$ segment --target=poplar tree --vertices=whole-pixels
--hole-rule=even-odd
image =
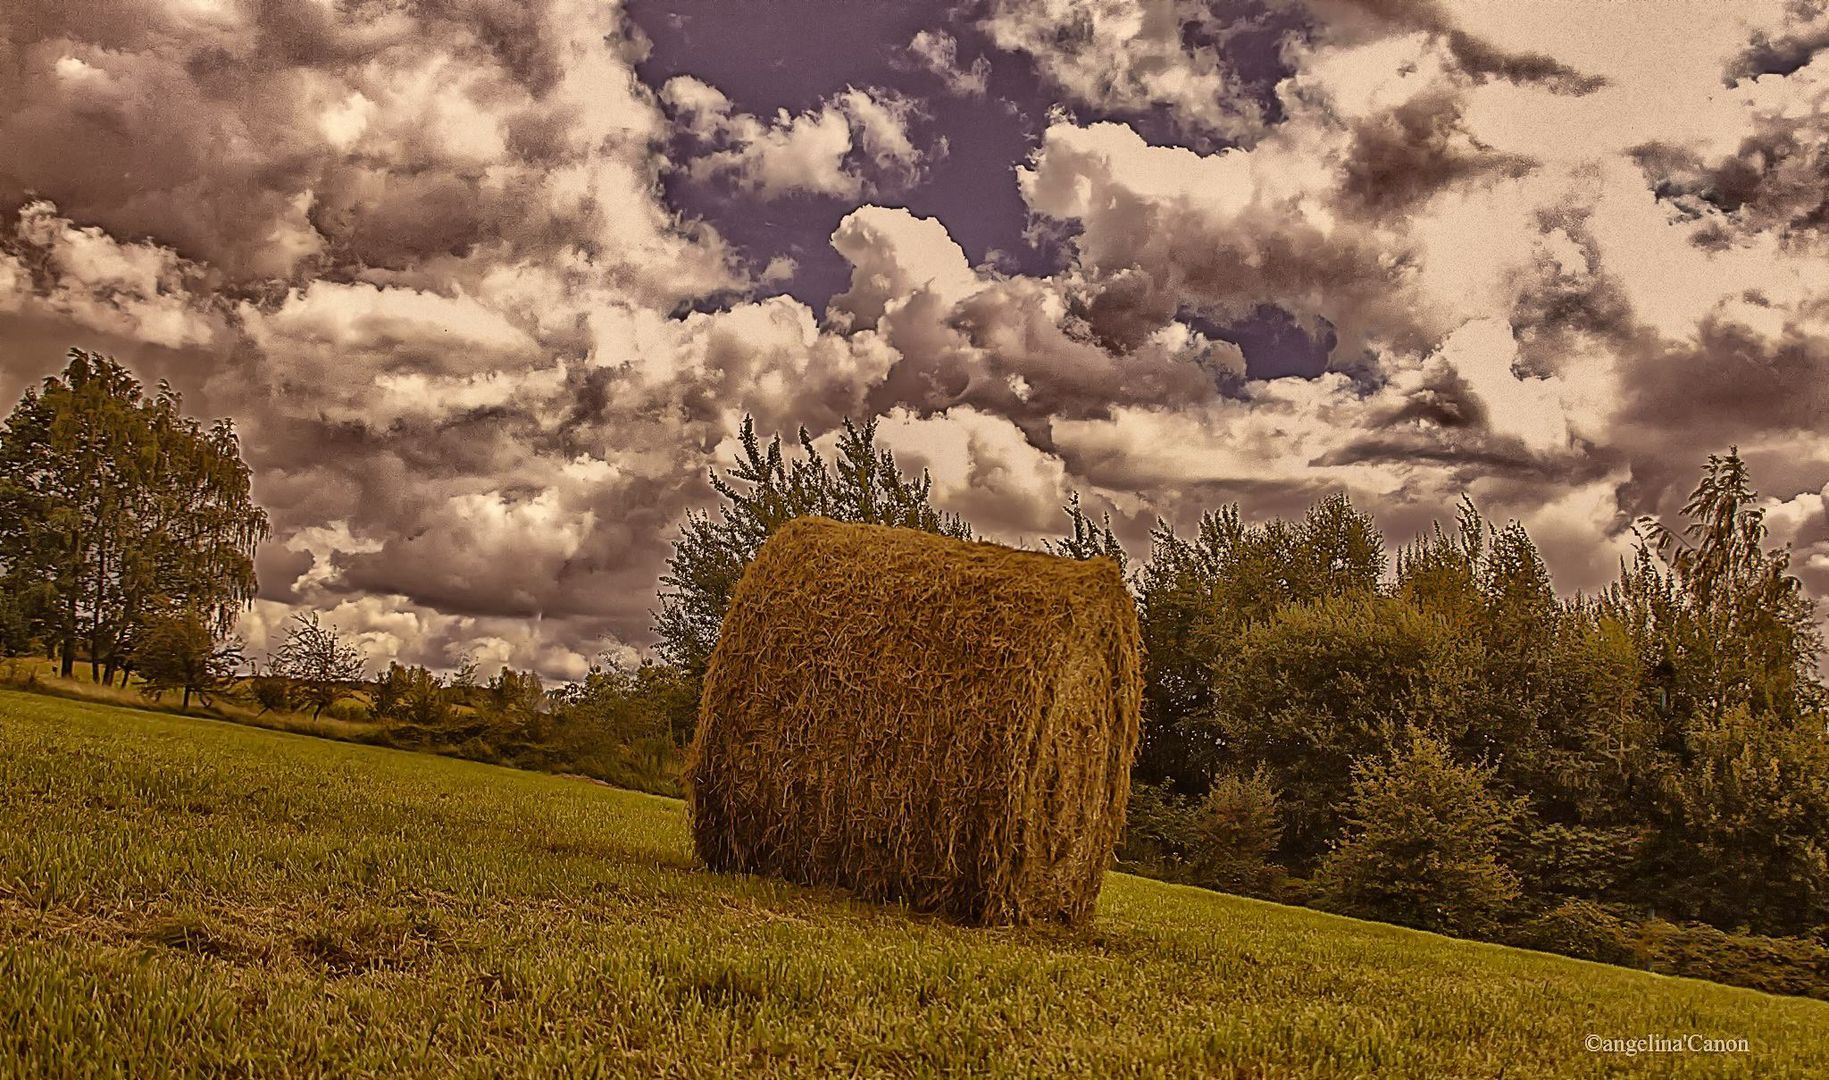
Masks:
[[[771,533],[793,518],[811,514],[846,521],[911,528],[967,539],[972,533],[962,519],[932,506],[930,476],[906,476],[889,450],[877,447],[875,420],[859,426],[846,419],[830,462],[814,447],[811,435],[802,427],[797,438],[802,455],[790,460],[777,436],[764,447],[747,415],[739,430],[740,455],[734,467],[711,476],[711,485],[724,502],[713,512],[688,513],[661,582],[660,605],[654,624],[661,654],[696,680],[716,643],[721,622],[741,573]]]

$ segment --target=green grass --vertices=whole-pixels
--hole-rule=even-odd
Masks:
[[[213,722],[0,690],[0,1071],[29,1076],[207,1074],[626,1075],[1498,1076],[1682,1074],[1768,1076],[1829,1074],[1829,1005],[1444,938],[1113,874],[1094,926],[1083,933],[971,929],[770,881],[709,875],[693,869],[680,802],[557,777]],[[1685,1033],[1750,1040],[1746,1055],[1602,1056],[1583,1050],[1584,1037]]]

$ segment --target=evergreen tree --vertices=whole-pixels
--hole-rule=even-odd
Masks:
[[[1270,861],[1283,835],[1276,791],[1264,769],[1247,776],[1228,774],[1218,777],[1190,815],[1187,846],[1192,880],[1209,887],[1252,895],[1270,894],[1283,870]]]
[[[1344,913],[1387,920],[1424,929],[1474,935],[1492,931],[1520,890],[1516,875],[1499,860],[1499,840],[1516,810],[1490,791],[1491,771],[1457,763],[1445,742],[1412,731],[1389,756],[1368,759],[1356,766],[1347,815],[1349,833],[1328,854],[1316,874],[1316,885],[1326,905]]]

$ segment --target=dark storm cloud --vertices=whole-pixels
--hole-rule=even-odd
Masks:
[[[1819,309],[1809,321],[1788,319],[1775,336],[1716,315],[1703,319],[1691,341],[1647,341],[1631,358],[1628,394],[1622,419],[1679,431],[1698,444],[1713,446],[1780,433],[1819,438],[1829,436],[1829,322],[1829,311]]]
[[[297,606],[321,608],[382,660],[509,662],[574,677],[598,650],[643,643],[670,537],[747,412],[765,435],[804,426],[828,444],[842,418],[876,416],[901,461],[932,470],[941,503],[1011,540],[1050,536],[1075,490],[1137,542],[1158,515],[1187,525],[1201,508],[1236,497],[1250,514],[1298,514],[1320,494],[1347,491],[1400,540],[1471,492],[1490,513],[1524,517],[1565,585],[1604,581],[1629,516],[1679,502],[1702,452],[1739,439],[1802,544],[1823,536],[1809,494],[1829,483],[1822,432],[1825,306],[1806,264],[1825,187],[1812,64],[1760,58],[1723,99],[1719,74],[1750,47],[1743,26],[1697,25],[1706,46],[1666,79],[1684,107],[1633,111],[1666,99],[1638,38],[1611,23],[1596,32],[1630,63],[1497,15],[1423,3],[1232,3],[999,0],[965,5],[636,3],[633,11],[587,2],[310,3],[63,6],[33,1],[0,13],[0,138],[20,149],[0,162],[0,394],[52,368],[64,344],[97,344],[181,385],[197,412],[236,415],[277,535],[259,556],[265,592],[244,626],[256,645]],[[1607,138],[1642,126],[1639,171]],[[1774,21],[1755,51],[1802,33]]]
[[[1452,7],[1437,0],[1303,0],[1323,21],[1336,23],[1349,34],[1361,30],[1355,23],[1369,23],[1372,27],[1427,31],[1441,36],[1451,54],[1470,75],[1544,86],[1554,92],[1578,95],[1591,93],[1607,83],[1603,76],[1587,74],[1543,53],[1507,51],[1457,27]]]
[[[11,92],[0,139],[25,151],[0,159],[0,305],[7,387],[47,369],[72,341],[108,346],[150,377],[170,374],[198,410],[235,415],[277,536],[261,553],[264,605],[318,604],[368,634],[381,654],[428,658],[485,622],[550,612],[558,622],[512,637],[505,659],[573,668],[590,643],[541,635],[587,625],[623,640],[641,640],[666,530],[685,503],[703,497],[704,434],[689,439],[698,452],[632,450],[604,430],[675,446],[674,424],[630,422],[631,401],[566,440],[555,429],[567,388],[588,382],[594,348],[589,313],[614,304],[657,305],[738,283],[714,234],[676,218],[653,199],[663,118],[626,67],[640,47],[611,8],[563,3],[354,4],[332,14],[319,3],[117,5],[104,23],[88,8],[31,3],[0,15],[0,91]],[[59,339],[44,358],[17,353],[39,337]],[[275,608],[250,613],[254,629],[272,629]]]
[[[1824,9],[1818,6],[1815,24],[1801,27],[1789,33],[1772,34],[1766,31],[1755,32],[1748,46],[1728,67],[1724,74],[1724,82],[1730,85],[1741,78],[1754,78],[1764,75],[1789,75],[1807,65],[1818,55],[1829,49],[1829,20],[1821,17]]]
[[[549,255],[600,229],[599,216],[615,211],[584,197],[566,206],[551,198],[546,171],[579,165],[583,148],[571,133],[589,102],[554,95],[568,43],[540,8],[505,2],[352,3],[334,13],[313,0],[177,9],[153,3],[119,4],[105,22],[90,7],[30,1],[5,15],[10,62],[0,67],[0,90],[12,103],[0,123],[0,144],[58,148],[56,153],[13,153],[0,160],[0,210],[13,211],[31,191],[52,195],[63,213],[122,237],[147,238],[207,265],[235,289],[352,265],[401,269],[438,254],[461,256],[485,241]],[[595,36],[626,56],[638,51],[607,11]]]
[[[1701,243],[1730,243],[1734,233],[1776,230],[1788,238],[1806,241],[1829,234],[1829,116],[1819,112],[1804,117],[1767,119],[1757,133],[1744,139],[1734,152],[1710,162],[1685,149],[1658,144],[1643,146],[1636,153],[1639,163],[1663,197],[1694,215],[1705,207],[1717,209],[1730,216],[1721,230],[1713,230],[1699,238]]]
[[[1403,212],[1446,188],[1485,175],[1519,177],[1536,164],[1525,157],[1492,152],[1472,139],[1462,121],[1459,101],[1447,92],[1421,96],[1355,123],[1340,193],[1362,213],[1377,217]]]

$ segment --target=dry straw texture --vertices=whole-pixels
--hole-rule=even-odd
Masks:
[[[838,885],[973,923],[1083,922],[1089,918],[1123,822],[1139,726],[1141,668],[1136,611],[1110,560],[1080,561],[906,530],[805,518],[790,522],[766,543],[736,590],[706,675],[697,735],[687,758],[686,785],[697,851],[714,870],[773,874],[805,884]]]

